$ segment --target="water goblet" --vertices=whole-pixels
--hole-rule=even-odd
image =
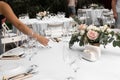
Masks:
[[[67,65],[71,68],[69,69],[72,69],[72,72],[70,72],[68,77],[64,79],[67,80],[76,80],[76,74],[80,68],[79,64],[81,59],[81,58],[78,57],[81,56],[75,53],[71,50],[69,48],[69,44],[68,43],[64,43],[63,46],[63,59],[66,65]]]

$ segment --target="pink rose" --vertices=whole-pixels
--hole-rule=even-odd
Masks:
[[[87,37],[91,40],[96,40],[97,39],[99,35],[98,32],[91,30],[90,29],[87,33]]]

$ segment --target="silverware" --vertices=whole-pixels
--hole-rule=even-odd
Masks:
[[[22,54],[18,56],[22,58],[26,57],[26,54],[25,53]]]
[[[49,38],[54,42],[59,42],[62,41],[58,38],[57,37],[51,38],[53,37]]]
[[[21,80],[32,77],[34,75],[39,73],[39,71],[34,71],[34,69],[32,68],[30,69],[25,73],[18,74],[14,76],[8,78],[7,80]]]
[[[0,58],[2,60],[16,60],[21,58],[19,57],[14,56],[10,57],[12,56],[8,57],[4,56]]]
[[[14,60],[18,59],[23,58],[27,55],[23,54],[19,54],[21,55],[2,55],[2,57],[0,57],[0,59],[5,60]]]
[[[65,79],[66,80],[75,80],[75,78],[71,76],[70,76]]]

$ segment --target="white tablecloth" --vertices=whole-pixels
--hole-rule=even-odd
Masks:
[[[120,51],[118,47],[114,48],[110,45],[106,46],[106,48],[103,48],[103,46],[101,46],[102,54],[101,58],[95,62],[90,62],[83,59],[78,59],[81,58],[80,55],[82,53],[81,50],[83,50],[83,47],[79,47],[78,44],[74,45],[72,49],[69,49],[67,45],[67,42],[58,42],[60,43],[50,41],[49,43],[52,48],[38,48],[31,51],[36,51],[34,52],[38,53],[34,56],[33,57],[31,61],[28,60],[28,57],[18,60],[2,60],[0,61],[0,65],[2,65],[4,63],[9,63],[9,62],[13,63],[17,63],[21,64],[21,66],[29,65],[34,64],[38,65],[39,74],[35,75],[31,78],[25,80],[66,80],[67,77],[71,76],[75,77],[75,80],[120,80],[120,69],[119,71],[120,65]],[[77,59],[78,60],[76,65],[74,65],[74,67],[69,66],[64,60],[65,59],[64,56],[65,53],[68,53],[73,55],[72,58],[74,55]],[[79,67],[78,71],[76,72],[73,71],[73,68],[77,67],[75,66]],[[20,49],[20,51],[25,51]],[[28,51],[28,55],[29,53],[30,51]],[[65,52],[66,51],[68,52]]]
[[[60,18],[56,16],[53,17],[41,20],[39,19],[34,18],[32,19],[20,19],[23,23],[29,26],[30,24],[34,30],[35,31],[39,33],[40,34],[44,35],[44,30],[47,29],[47,25],[50,24],[63,23],[64,23],[64,26],[67,27],[71,26],[70,22],[74,20],[71,18]],[[17,28],[13,27],[13,31],[16,31],[16,29]]]
[[[78,16],[80,16],[80,18],[84,17],[84,20],[86,18],[86,24],[95,24],[95,25],[100,25],[99,21],[98,21],[98,18],[103,20],[103,26],[104,24],[108,24],[109,23],[110,24],[110,23],[114,23],[114,18],[112,17],[111,16],[113,15],[113,12],[107,9],[78,9],[77,13],[78,12]],[[108,23],[107,17],[111,18]],[[106,13],[107,17],[105,16]],[[81,14],[84,13],[84,15]],[[110,22],[110,21],[112,21]]]

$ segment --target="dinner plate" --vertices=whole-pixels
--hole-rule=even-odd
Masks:
[[[3,56],[5,55],[6,56],[13,55],[17,55],[15,56],[20,55],[24,53],[24,50],[22,48],[18,47],[15,48],[10,50],[4,53]]]
[[[9,76],[21,73],[25,72],[27,69],[28,68],[23,67],[21,64],[12,62],[3,62],[5,63],[1,63],[0,66],[0,75],[3,76]]]

